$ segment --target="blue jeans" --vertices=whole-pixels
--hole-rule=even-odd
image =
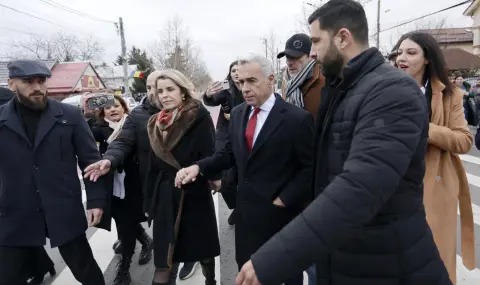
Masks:
[[[316,265],[312,265],[311,267],[306,270],[308,277],[308,285],[316,285]]]

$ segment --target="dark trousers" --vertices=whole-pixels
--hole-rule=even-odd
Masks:
[[[225,171],[222,179],[222,183],[220,191],[224,200],[226,204],[229,209],[235,209],[236,205],[236,200],[237,190],[236,192],[237,184],[237,174],[236,167],[234,167],[230,169],[226,171]]]
[[[241,270],[242,266],[250,260],[252,255],[259,249],[272,237],[293,219],[300,212],[295,208],[283,208],[273,205],[273,202],[259,198],[250,200],[248,202],[238,203],[235,211],[238,211],[239,218],[235,226],[235,251],[236,259],[239,270]],[[303,272],[297,272],[299,273],[284,281],[285,285],[303,285]],[[238,201],[243,201],[240,193]]]
[[[36,258],[32,259],[30,267],[30,277],[40,276],[44,276],[50,269],[54,267],[54,264],[44,247],[39,247],[37,251]]]
[[[83,285],[105,285],[103,274],[95,260],[91,249],[85,234],[65,244],[58,247],[60,253],[65,262],[70,269],[74,277]],[[0,285],[23,285],[30,276],[31,272],[30,263],[38,257],[43,247],[16,247],[0,246]]]
[[[111,206],[112,204],[112,216],[115,221],[117,228],[118,238],[122,244],[122,256],[127,257],[132,257],[134,253],[136,244],[136,239],[141,236],[144,230],[133,211],[130,210],[131,206],[126,199],[121,199],[117,197],[112,197]]]

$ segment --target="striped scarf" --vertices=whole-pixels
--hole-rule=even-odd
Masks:
[[[302,70],[295,76],[288,81],[287,86],[285,93],[285,100],[289,103],[299,107],[304,108],[304,102],[303,98],[304,94],[302,94],[301,87],[308,78],[312,76],[315,64],[315,60],[311,60],[308,64],[306,64]]]

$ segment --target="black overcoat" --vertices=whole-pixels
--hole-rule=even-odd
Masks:
[[[99,160],[100,156],[93,136],[79,108],[65,104],[49,98],[47,109],[41,114],[34,145],[28,139],[21,119],[12,101],[0,107],[0,246],[40,246],[46,244],[47,230],[52,247],[62,245],[86,232],[87,221],[83,204],[81,186],[77,170],[77,160],[81,169]],[[104,207],[106,196],[102,178],[96,183],[85,181],[88,209]],[[109,220],[105,226],[109,229]]]
[[[235,226],[235,241],[237,265],[240,267],[250,259],[251,255],[300,212],[313,197],[312,181],[313,147],[313,117],[307,111],[285,102],[280,96],[276,95],[275,103],[258,135],[251,152],[249,151],[246,143],[245,134],[247,124],[252,107],[244,103],[234,108],[231,114],[228,135],[223,149],[217,152],[212,156],[199,161],[200,171],[206,178],[222,170],[228,169],[235,164],[238,170],[238,181],[236,210],[240,214]],[[278,196],[287,207],[277,207],[272,203]]]

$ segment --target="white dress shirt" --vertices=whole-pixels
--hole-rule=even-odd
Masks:
[[[268,101],[264,102],[259,108],[261,109],[257,115],[257,119],[256,126],[254,134],[252,147],[253,147],[258,136],[262,128],[265,123],[268,116],[275,103],[276,98],[274,94],[273,94],[266,100]],[[254,108],[255,107],[251,107],[251,110],[249,116],[249,120],[253,114]]]
[[[424,86],[420,87],[420,88],[424,95],[426,92],[426,86],[427,86],[429,81],[427,80],[426,84]]]

